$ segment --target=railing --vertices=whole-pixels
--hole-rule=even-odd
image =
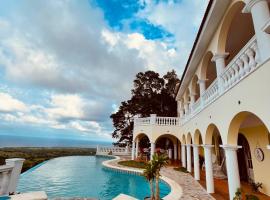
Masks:
[[[135,124],[145,125],[149,125],[150,123],[150,119],[152,118],[148,117],[145,117],[147,118],[137,118],[133,120],[135,120]]]
[[[101,147],[97,146],[96,156],[97,155],[130,155],[131,151],[130,151],[129,147],[124,147],[126,148],[120,147]]]
[[[7,194],[8,188],[10,181],[11,174],[13,167],[8,165],[4,165],[0,166],[0,195],[4,195]]]
[[[203,94],[202,97],[204,104],[206,105],[212,102],[217,98],[219,94],[218,92],[219,88],[217,78],[207,89]]]
[[[179,125],[179,118],[173,117],[156,117],[155,124],[160,125],[166,125],[175,126]]]
[[[256,38],[254,36],[244,47],[231,62],[230,62],[221,76],[221,77],[223,81],[223,88],[225,91],[229,89],[234,85],[240,81],[246,76],[252,72],[257,66],[259,61],[259,57]]]
[[[227,91],[254,71],[258,67],[259,63],[260,57],[257,46],[257,41],[255,35],[240,51],[231,61],[227,66],[224,72],[215,80],[213,82],[204,92],[200,98],[192,105],[185,115],[180,118],[161,117],[157,117],[151,120],[151,117],[145,118],[136,118],[136,122],[135,126],[138,125],[164,125],[173,126],[182,125],[189,121],[191,118],[201,111],[207,106],[216,100],[220,96]]]

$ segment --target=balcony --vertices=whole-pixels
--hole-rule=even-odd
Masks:
[[[187,112],[181,118],[165,117],[157,117],[153,118],[149,117],[145,118],[135,118],[135,126],[145,126],[149,125],[168,126],[182,126],[212,103],[217,100],[217,99],[251,74],[258,68],[261,66],[259,52],[258,53],[257,42],[255,35],[240,51],[230,62],[226,67],[223,73],[214,80],[209,87],[205,90],[200,98],[195,102],[191,106],[189,103],[189,108]]]

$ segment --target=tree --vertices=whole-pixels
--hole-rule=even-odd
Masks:
[[[161,177],[160,172],[161,168],[167,165],[169,160],[169,158],[164,154],[160,154],[160,155],[156,153],[155,153],[152,158],[151,164],[152,162],[153,167],[155,170],[155,179],[156,183],[155,194],[155,200],[159,200],[160,198],[159,181],[160,175]]]
[[[154,187],[153,182],[155,177],[156,169],[154,168],[155,166],[151,163],[153,162],[149,161],[146,166],[146,167],[143,172],[144,177],[149,181],[150,187],[150,199],[153,200],[155,199],[154,194]]]
[[[131,91],[132,96],[131,99],[123,102],[122,101],[118,111],[110,116],[112,119],[115,129],[112,134],[112,137],[119,140],[114,144],[120,146],[124,146],[132,143],[132,137],[133,123],[132,118],[137,114],[141,114],[142,117],[146,117],[152,114],[157,114],[158,116],[171,117],[177,117],[177,104],[174,98],[175,86],[179,81],[177,77],[176,72],[173,70],[162,77],[161,78],[157,72],[151,71],[141,72],[136,75],[134,82],[134,87]]]

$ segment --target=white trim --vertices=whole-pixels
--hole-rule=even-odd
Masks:
[[[226,150],[236,150],[242,148],[242,146],[236,145],[231,145],[225,144],[227,145],[221,145],[219,146]]]

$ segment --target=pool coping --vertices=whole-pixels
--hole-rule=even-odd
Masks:
[[[183,192],[182,188],[178,183],[171,179],[163,175],[160,176],[161,180],[162,180],[170,186],[171,190],[171,191],[167,196],[163,197],[163,200],[179,200],[182,196]],[[143,171],[144,170],[127,167],[123,167],[111,165],[110,162],[116,161],[120,161],[122,159],[118,156],[113,156],[109,155],[111,156],[105,156],[108,157],[115,158],[113,159],[107,160],[102,162],[102,165],[107,168],[118,171],[130,173],[138,175],[142,175]]]

